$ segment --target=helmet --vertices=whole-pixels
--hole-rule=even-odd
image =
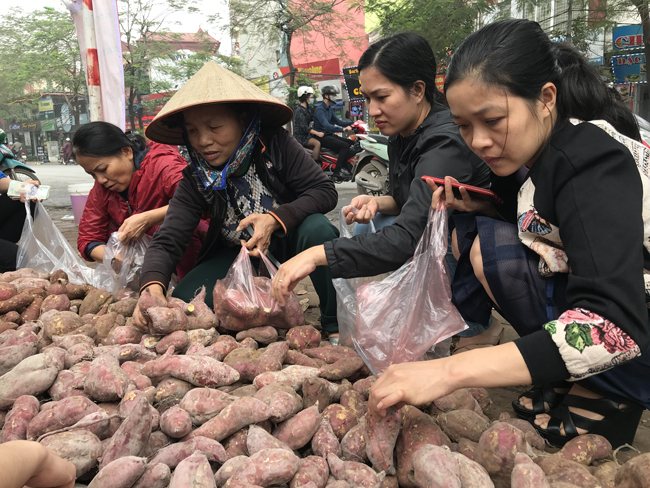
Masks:
[[[340,90],[334,86],[328,85],[321,90],[321,94],[324,96],[325,95],[338,95],[340,92]]]
[[[66,138],[66,141],[70,141],[70,138]]]
[[[297,95],[299,99],[300,98],[305,94],[309,94],[313,95],[314,91],[312,87],[306,86],[300,86],[297,91]]]
[[[0,144],[5,144],[6,142],[6,134],[4,130],[0,128]]]

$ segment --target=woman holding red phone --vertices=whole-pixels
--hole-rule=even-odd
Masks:
[[[376,414],[397,403],[423,404],[463,387],[490,387],[527,384],[538,385],[512,403],[517,414],[532,421],[541,435],[557,446],[587,432],[605,436],[615,447],[632,442],[643,410],[650,407],[650,330],[644,269],[650,269],[650,254],[646,245],[643,212],[646,198],[635,159],[648,160],[650,152],[639,143],[639,131],[631,112],[616,103],[589,62],[570,46],[551,42],[537,23],[525,20],[509,20],[492,23],[468,37],[455,52],[447,72],[445,91],[454,120],[468,146],[489,165],[495,177],[492,188],[505,202],[498,208],[460,188],[460,199],[454,195],[450,177],[439,187],[430,181],[435,206],[442,197],[448,207],[461,212],[453,215],[452,249],[459,262],[452,284],[453,302],[466,320],[486,321],[490,307],[496,307],[521,336],[513,342],[433,361],[390,366],[372,387],[369,409]]]
[[[351,205],[359,210],[357,215],[349,211],[346,217],[348,225],[354,222],[366,224],[373,220],[383,222],[376,233],[356,235],[350,239],[337,239],[306,250],[282,265],[273,281],[272,290],[275,298],[280,301],[306,276],[318,266],[329,266],[333,278],[347,278],[371,276],[396,270],[412,257],[426,226],[432,192],[421,178],[425,175],[440,177],[450,175],[467,184],[485,188],[489,187],[489,168],[466,146],[453,122],[443,96],[435,87],[436,61],[430,46],[424,38],[415,34],[400,34],[375,42],[361,57],[358,65],[360,73],[361,89],[366,99],[367,108],[383,135],[389,136],[389,169],[390,195],[376,197],[361,195],[351,200]],[[490,345],[498,343],[502,327],[496,320],[495,325],[484,335],[487,326],[464,331],[467,343]]]

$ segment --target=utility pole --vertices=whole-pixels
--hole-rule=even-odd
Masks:
[[[566,38],[566,42],[570,44],[572,44],[572,10],[573,0],[568,0],[567,24]]]

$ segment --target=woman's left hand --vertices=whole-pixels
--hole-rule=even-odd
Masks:
[[[151,225],[148,215],[148,212],[143,212],[132,215],[125,220],[118,230],[119,234],[119,240],[124,244],[128,244],[133,239],[139,238],[147,232]]]
[[[295,287],[299,282],[315,270],[316,267],[322,265],[328,265],[323,245],[313,247],[304,251],[282,264],[278,270],[272,281],[271,293],[273,297],[281,306],[285,306],[285,298]]]
[[[249,250],[252,257],[259,257],[259,252],[266,254],[270,244],[273,233],[281,227],[280,223],[271,215],[267,214],[252,214],[240,221],[237,231],[242,231],[251,225],[254,230],[253,237],[244,243],[245,247]]]
[[[26,181],[23,183],[31,184],[37,187],[41,186],[40,185],[40,182],[35,180],[28,180],[30,181]],[[20,201],[24,203],[26,199],[26,198],[25,194],[21,193],[20,197]],[[34,198],[31,200],[35,201],[38,199]]]

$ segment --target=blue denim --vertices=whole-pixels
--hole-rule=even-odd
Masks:
[[[372,222],[373,222],[376,231],[377,231],[384,227],[391,225],[395,220],[397,216],[389,215],[385,215],[379,212],[378,212]],[[362,224],[356,223],[353,230],[353,235],[357,235],[370,233],[370,224]]]

